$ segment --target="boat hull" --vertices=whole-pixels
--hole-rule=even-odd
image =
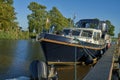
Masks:
[[[79,57],[83,56],[83,53],[81,48],[77,48],[76,50],[76,47],[64,45],[52,43],[51,42],[47,42],[43,41],[42,43],[41,41],[41,44],[43,48],[47,61],[54,62],[74,62],[75,60],[75,52],[77,54],[77,58],[81,58]],[[81,54],[78,54],[79,53]]]
[[[103,49],[98,49],[82,46],[77,46],[79,45],[64,42],[60,42],[56,41],[58,42],[52,40],[44,39],[40,41],[40,43],[43,49],[46,59],[48,62],[49,63],[54,63],[52,64],[57,63],[63,63],[67,64],[65,63],[80,62],[91,63],[93,62],[93,58],[94,59],[101,56],[101,50]]]

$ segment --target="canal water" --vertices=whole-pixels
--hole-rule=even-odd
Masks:
[[[0,40],[0,80],[4,80],[16,78],[25,77],[28,79],[30,79],[30,74],[31,76],[30,69],[30,65],[32,61],[36,60],[40,60],[45,61],[45,58],[43,52],[39,43],[34,40]],[[88,66],[84,65],[77,65],[76,68],[76,74],[75,71],[75,67],[73,66],[67,66],[61,65],[63,66],[58,65],[60,66],[56,66],[58,72],[58,76],[59,80],[74,80],[75,78],[75,73],[77,77],[77,80],[82,80],[85,75],[87,74],[91,67],[92,66],[86,65]]]

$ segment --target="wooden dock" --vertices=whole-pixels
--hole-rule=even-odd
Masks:
[[[113,59],[116,47],[115,45],[112,45],[106,52],[102,57],[96,64],[89,72],[84,78],[83,80],[111,80],[112,78],[112,72],[114,68],[114,57]]]

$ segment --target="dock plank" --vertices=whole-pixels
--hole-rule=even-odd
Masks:
[[[112,73],[113,63],[113,57],[115,46],[116,45],[112,45],[111,48],[110,47],[102,57],[93,68],[91,71],[90,69],[90,71],[85,77],[83,80],[111,80]]]

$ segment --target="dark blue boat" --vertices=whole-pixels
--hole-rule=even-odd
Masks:
[[[40,41],[41,44],[45,55],[48,62],[51,63],[63,63],[67,64],[65,63],[81,62],[83,61],[87,63],[92,63],[93,61],[93,59],[100,57],[102,55],[103,51],[104,50],[106,46],[105,43],[101,42],[101,43],[97,41],[96,40],[96,44],[94,43],[92,42],[94,42],[92,38],[92,36],[87,38],[83,37],[78,37],[82,34],[80,33],[78,36],[75,36],[75,34],[70,35],[64,34],[66,35],[60,35],[45,33],[45,34],[43,33],[41,38]],[[74,31],[77,30],[79,30],[81,32],[81,30],[85,30],[87,29],[79,28],[80,29],[76,28],[75,27]],[[95,31],[99,31],[100,30],[89,29],[86,31],[93,31],[91,30]],[[71,31],[73,30],[72,28]],[[76,57],[75,55],[76,53]],[[89,41],[86,41],[87,40]]]
[[[93,26],[96,26],[98,23],[98,21],[96,22],[92,20],[92,22],[90,22],[90,20],[85,21],[83,19],[80,24],[86,23],[84,24],[88,27],[76,28],[67,28],[63,29],[62,34],[57,34],[45,33],[41,33],[38,39],[40,42],[43,49],[45,55],[48,62],[49,63],[66,64],[66,63],[70,64],[76,62],[80,63],[78,62],[92,63],[93,61],[93,59],[97,59],[101,57],[101,55],[105,52],[107,45],[106,40],[107,39],[103,37],[103,34],[105,34],[107,27],[106,29],[106,25],[105,25],[102,27],[99,26],[99,30],[98,28],[94,28],[94,29],[89,27],[91,23],[92,23],[96,24]]]

